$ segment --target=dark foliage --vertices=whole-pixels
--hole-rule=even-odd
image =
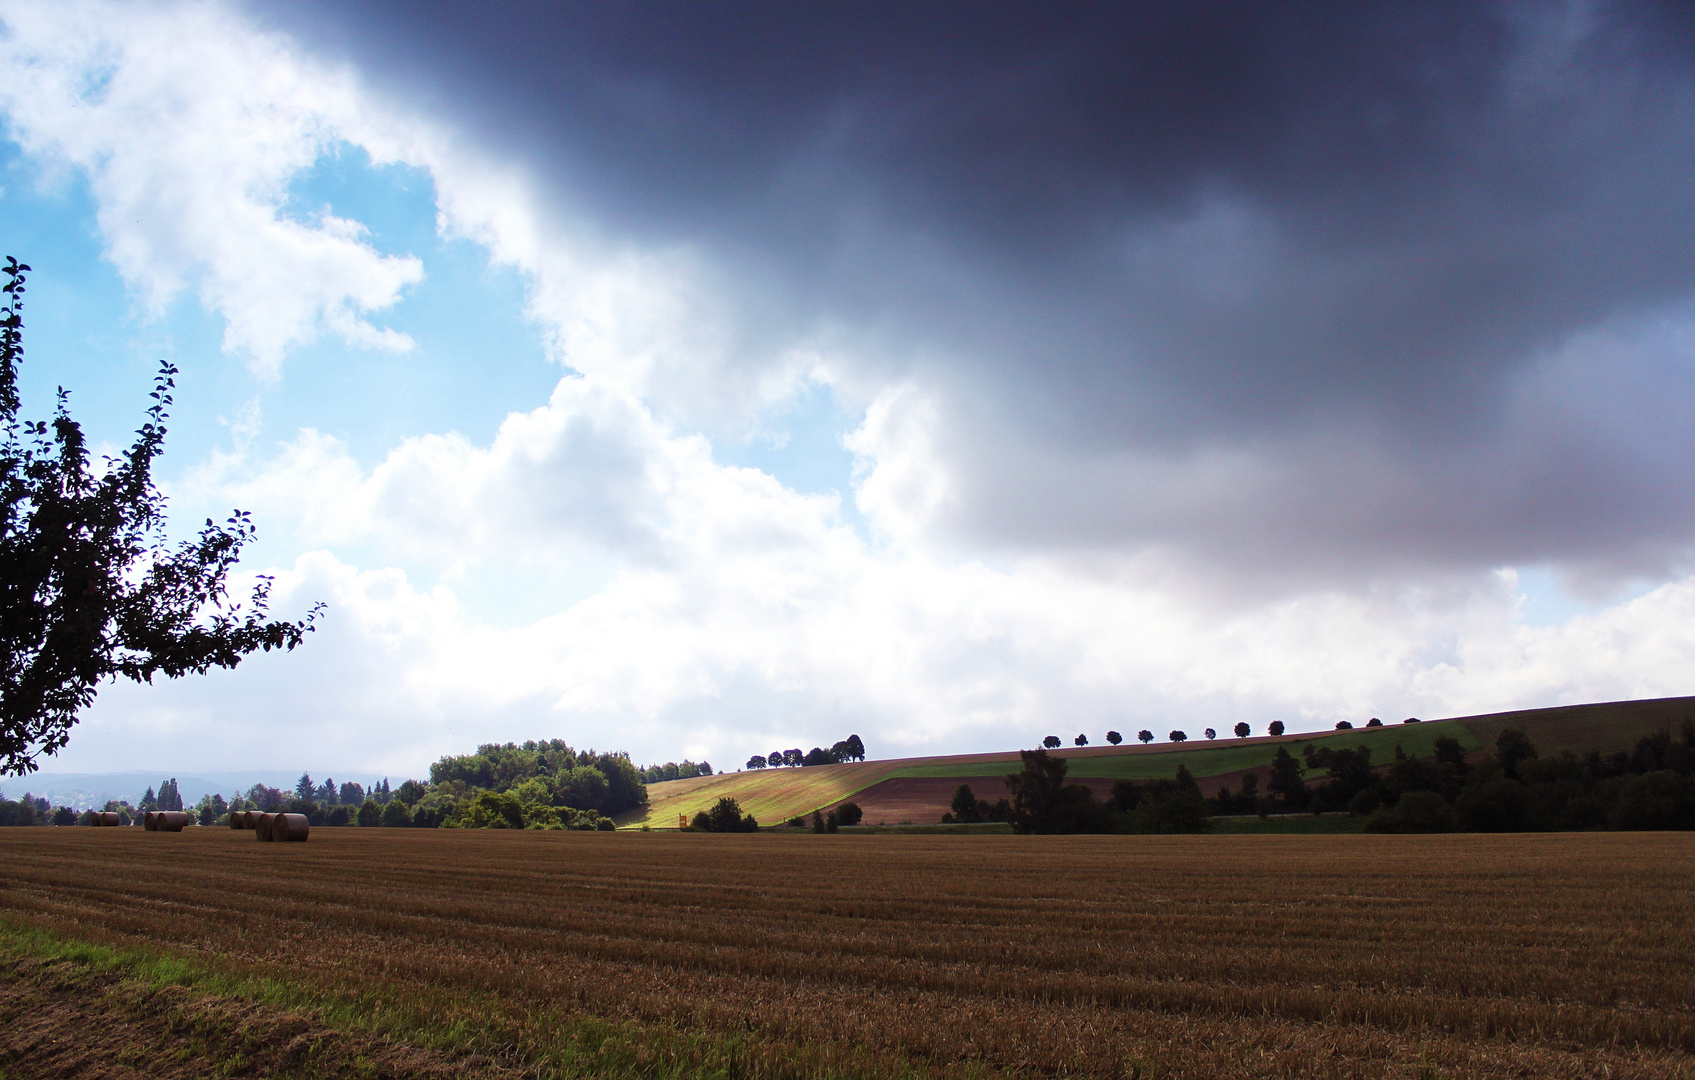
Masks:
[[[949,811],[941,817],[944,824],[961,824],[987,822],[1002,822],[1008,820],[1011,804],[1005,797],[993,803],[977,798],[968,784],[961,784],[955,793]]]
[[[837,807],[833,813],[841,826],[856,826],[863,820],[863,811],[856,803],[846,802]]]
[[[744,814],[735,798],[726,797],[720,799],[710,810],[697,813],[691,824],[691,828],[697,831],[720,833],[753,832],[758,830],[758,823],[751,814]]]
[[[1310,794],[1304,781],[1304,771],[1300,763],[1284,746],[1280,746],[1275,754],[1271,763],[1268,790],[1280,799],[1283,805],[1291,809],[1304,809],[1310,801]]]
[[[165,501],[150,472],[163,447],[177,368],[166,362],[157,376],[145,420],[128,451],[94,466],[82,429],[68,414],[68,394],[61,388],[52,422],[20,422],[19,368],[23,360],[21,308],[28,266],[6,259],[5,307],[0,309],[0,635],[0,774],[24,774],[66,745],[79,713],[93,702],[100,682],[117,676],[141,682],[234,667],[253,651],[297,648],[322,608],[318,605],[300,622],[267,620],[270,580],[262,577],[244,607],[228,598],[227,579],[255,530],[247,514],[238,510],[222,527],[208,520],[196,539],[170,547],[166,541]]]
[[[1273,720],[1268,727],[1268,731],[1271,736],[1276,737],[1281,736],[1285,730],[1285,726],[1283,722],[1279,720]]]
[[[1065,784],[1067,764],[1064,758],[1051,757],[1045,750],[1021,751],[1023,770],[1006,778],[1012,795],[1008,820],[1018,833],[1066,833],[1111,831],[1113,823],[1107,807],[1094,798],[1088,786]]]
[[[1234,733],[1237,738],[1247,738],[1251,733],[1251,726],[1245,722],[1238,722],[1234,727]]]
[[[1105,736],[1108,743],[1114,746],[1118,745],[1122,742],[1123,736],[1115,730],[1109,730]]]
[[[1542,758],[1525,733],[1510,728],[1499,735],[1493,751],[1470,760],[1458,740],[1438,738],[1433,761],[1410,760],[1399,748],[1390,769],[1357,797],[1356,812],[1364,812],[1371,796],[1380,804],[1369,812],[1367,830],[1385,832],[1467,831],[1495,832],[1588,829],[1695,829],[1695,723],[1685,722],[1679,739],[1666,730],[1640,739],[1634,751],[1580,756],[1567,752]]]

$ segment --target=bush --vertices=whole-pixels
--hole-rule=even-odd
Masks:
[[[408,804],[398,799],[392,799],[383,808],[381,816],[381,824],[386,827],[407,827],[411,825],[412,814]]]
[[[1128,817],[1129,832],[1155,834],[1202,833],[1214,829],[1204,800],[1197,791],[1173,789],[1142,799]]]
[[[1351,816],[1368,816],[1377,810],[1382,802],[1382,798],[1375,787],[1364,789],[1355,794],[1348,804],[1347,810]]]
[[[1374,833],[1446,833],[1456,831],[1457,821],[1453,807],[1438,793],[1427,791],[1405,793],[1393,807],[1379,808],[1368,817],[1363,831]]]
[[[839,823],[843,826],[856,826],[863,820],[863,810],[854,803],[848,802],[836,807],[835,814]]]

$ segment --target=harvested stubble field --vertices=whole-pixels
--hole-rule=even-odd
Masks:
[[[789,1080],[807,1076],[1654,1077],[1695,1076],[1695,835],[1119,837],[714,835],[318,830],[307,845],[261,845],[243,832],[0,829],[0,900],[7,990],[66,1011],[111,1012],[163,1048],[182,1036],[184,1009],[202,1018],[180,1067],[149,1058],[146,1075],[409,1075],[589,1075]],[[253,1005],[229,1006],[248,1028],[212,1023],[222,998],[261,999],[291,1017],[292,1058],[253,1033]],[[49,1060],[0,1015],[0,1047],[19,1076],[48,1075]],[[96,941],[117,951],[89,959],[64,940]],[[181,999],[151,1012],[139,999],[169,990]],[[337,1037],[364,1048],[336,1058]],[[306,1046],[299,1030],[333,1032]]]

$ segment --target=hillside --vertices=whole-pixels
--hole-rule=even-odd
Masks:
[[[1201,743],[1065,748],[1051,752],[1068,760],[1070,776],[1105,794],[1113,780],[1170,777],[1181,764],[1211,793],[1248,770],[1267,767],[1278,745],[1369,746],[1375,761],[1389,761],[1397,745],[1414,757],[1431,756],[1436,738],[1454,737],[1469,751],[1485,750],[1505,727],[1524,729],[1542,753],[1612,751],[1631,748],[1639,738],[1695,717],[1695,696],[1553,707],[1342,731],[1212,740]],[[996,799],[1005,795],[1004,777],[1019,767],[1019,753],[1011,752],[887,759],[840,765],[746,771],[649,785],[649,810],[619,820],[624,827],[677,828],[679,816],[690,817],[728,795],[764,824],[771,825],[852,799],[865,810],[867,824],[939,821],[959,783],[969,783],[980,798]]]

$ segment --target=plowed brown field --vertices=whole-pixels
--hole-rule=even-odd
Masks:
[[[224,971],[282,977],[337,1001],[378,990],[443,1026],[504,1018],[503,1065],[539,1075],[582,1074],[559,1055],[549,1026],[574,1015],[612,1018],[661,1035],[733,1039],[761,1049],[716,1075],[784,1077],[888,1074],[1284,1077],[1300,1076],[1695,1076],[1695,836],[1630,834],[1408,837],[1042,837],[591,834],[319,829],[305,845],[264,845],[245,832],[0,829],[0,916],[124,948],[163,949]]]

